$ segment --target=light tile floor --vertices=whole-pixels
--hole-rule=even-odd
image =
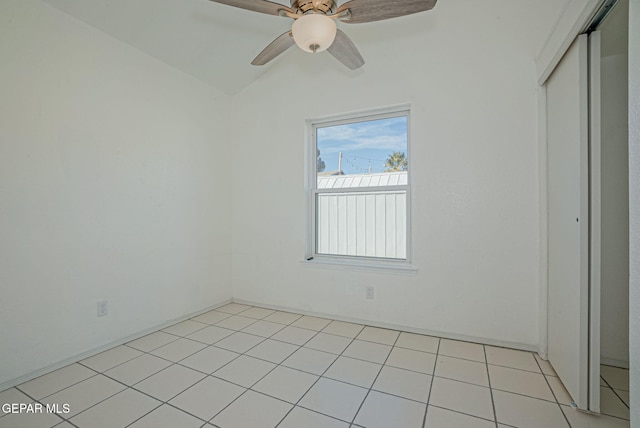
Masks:
[[[628,370],[602,366],[602,416],[591,416],[572,409],[569,396],[550,365],[533,353],[413,334],[232,303],[91,357],[0,393],[0,403],[16,403],[69,406],[68,413],[0,414],[0,427],[207,428],[349,428],[568,428],[629,427],[629,393]]]

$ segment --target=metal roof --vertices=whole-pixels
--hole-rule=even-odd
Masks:
[[[396,172],[388,172],[368,174],[354,174],[327,176],[317,176],[317,189],[323,189],[356,188],[365,187],[391,186],[398,185],[408,185],[407,171],[400,171]]]

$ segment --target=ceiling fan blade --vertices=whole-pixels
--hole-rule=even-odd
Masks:
[[[383,0],[350,0],[340,6],[337,11],[337,15],[349,9],[350,13],[350,18],[344,20],[345,23],[364,23],[388,19],[412,14],[432,9],[435,5],[437,0],[399,0],[395,1]]]
[[[263,65],[270,61],[282,53],[295,44],[291,31],[287,31],[278,37],[269,44],[263,51],[259,53],[256,57],[251,63],[253,65]]]
[[[326,50],[339,61],[352,70],[360,68],[365,62],[360,53],[352,41],[344,32],[339,29],[338,28],[335,39],[331,46]]]
[[[268,1],[269,0],[209,0],[214,2],[228,5],[248,10],[273,15],[280,15],[280,11],[285,11],[293,14],[294,12],[291,8],[281,4]]]

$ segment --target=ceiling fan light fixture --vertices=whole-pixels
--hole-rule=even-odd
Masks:
[[[304,51],[311,53],[321,52],[330,47],[336,37],[337,27],[335,21],[323,14],[316,13],[312,13],[303,16],[295,20],[292,27],[293,38],[296,44]]]

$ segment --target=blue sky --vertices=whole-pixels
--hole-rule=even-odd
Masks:
[[[320,128],[317,129],[317,146],[320,151],[320,156],[326,165],[325,171],[334,171],[338,169],[339,152],[343,153],[342,170],[347,174],[367,173],[370,165],[373,172],[382,172],[385,168],[384,163],[390,154],[397,151],[407,154],[407,117],[402,117],[389,118]]]

